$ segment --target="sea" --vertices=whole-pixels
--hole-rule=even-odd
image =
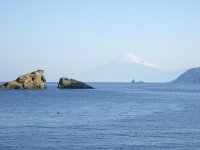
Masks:
[[[143,83],[139,84],[125,83],[87,83],[96,89],[57,89],[57,83],[47,83],[48,88],[45,90],[0,90],[0,150],[161,150],[196,150],[200,149],[200,84],[181,84]]]

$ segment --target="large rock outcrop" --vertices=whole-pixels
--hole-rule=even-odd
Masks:
[[[2,85],[0,85],[0,89],[46,89],[46,85],[45,84],[46,80],[45,78],[44,71],[42,70],[38,70],[36,71],[35,71],[31,73],[23,75],[17,78],[16,80],[8,82]]]
[[[58,84],[58,88],[65,89],[92,89],[94,88],[82,82],[72,79],[66,77],[62,77],[62,79],[61,77]]]
[[[176,79],[173,81],[171,82],[174,83],[200,83],[200,67],[196,67],[198,68],[192,68],[188,70],[182,74]]]

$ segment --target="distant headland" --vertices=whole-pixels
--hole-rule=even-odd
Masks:
[[[195,67],[197,68],[193,68],[189,69],[178,77],[178,78],[171,82],[172,83],[182,83],[180,84],[187,83],[200,83],[200,67]]]

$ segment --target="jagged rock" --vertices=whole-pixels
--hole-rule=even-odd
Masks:
[[[82,82],[72,79],[70,79],[66,77],[62,77],[62,79],[61,77],[58,84],[58,88],[65,89],[92,89],[94,88]]]
[[[36,71],[35,71],[31,73],[23,75],[17,78],[16,80],[8,82],[2,85],[0,85],[0,89],[46,89],[46,85],[45,84],[46,80],[45,78],[44,71],[42,70],[38,70]]]

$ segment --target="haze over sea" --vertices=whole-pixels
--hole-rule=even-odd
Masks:
[[[149,84],[113,83],[88,83],[96,89],[76,90],[61,90],[56,88],[57,83],[48,83],[48,90],[0,90],[0,150],[41,150],[46,149],[50,150],[63,149],[75,150],[96,149],[114,150],[122,149],[126,150],[133,149],[149,150],[164,149],[175,149],[179,150],[189,149],[193,150],[200,149],[200,145],[199,141],[200,137],[200,85],[196,84]]]

